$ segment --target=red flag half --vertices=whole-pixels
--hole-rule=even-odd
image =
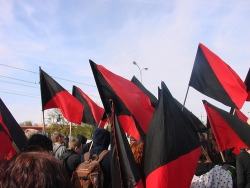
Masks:
[[[64,117],[69,121],[77,124],[81,124],[83,113],[84,106],[74,97],[60,85],[50,76],[40,68],[40,83],[41,91],[42,109],[43,111],[47,109],[55,108],[59,108],[61,111]]]
[[[114,106],[113,107],[112,117],[111,144],[111,151],[112,155],[111,164],[112,186],[112,187],[121,188],[144,188],[141,177],[140,172],[135,161],[133,154],[130,147],[126,136],[124,131],[121,126]]]
[[[151,105],[150,100],[147,95],[140,90],[134,83],[115,74],[104,68],[103,66],[95,64],[94,62],[90,60],[90,63],[95,79],[106,113],[111,114],[111,109],[109,104],[109,100],[112,99],[117,110],[118,117],[123,128],[125,132],[129,134],[138,140],[143,133],[146,134],[152,116],[155,109]]]
[[[247,90],[248,95],[247,99],[245,100],[250,101],[250,68],[246,77],[245,82],[244,82],[247,87],[246,92]]]
[[[82,122],[87,123],[97,128],[99,124],[104,113],[104,109],[100,107],[91,99],[79,88],[75,86],[73,86],[73,88],[72,95],[79,101],[83,104],[84,108],[83,113]],[[103,120],[100,125],[100,128],[104,128],[104,126],[107,121],[108,120]]]
[[[240,110],[236,109],[235,110],[235,115],[240,119],[247,123],[248,117],[243,114]]]
[[[26,139],[25,135],[23,131],[10,112],[1,99],[0,100],[0,149],[0,160],[8,159],[18,152],[16,150],[20,151],[25,147],[26,143]],[[14,148],[14,145],[18,146],[16,147],[18,148]]]
[[[206,101],[203,101],[207,114],[208,118],[214,134],[219,150],[222,151],[231,148],[235,147],[236,148],[246,148],[250,147],[250,126],[246,123],[237,117],[227,112],[212,105]]]
[[[176,104],[176,100],[172,96],[165,84],[162,81],[162,88],[160,92],[159,102],[156,108],[150,124],[144,145],[143,158],[144,156],[144,173],[146,180],[146,187],[149,188],[163,187],[170,188],[189,188],[197,165],[200,154],[200,143],[198,134],[192,123]]]
[[[190,80],[189,85],[200,92],[228,106],[240,109],[243,105],[247,97],[246,86],[244,83],[232,68],[228,65],[215,54],[207,48],[207,47],[200,43],[198,49],[195,60]]]

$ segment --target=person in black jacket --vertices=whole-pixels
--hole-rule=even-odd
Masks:
[[[72,174],[76,169],[81,162],[81,157],[79,153],[80,153],[82,145],[80,141],[77,139],[71,139],[73,140],[69,141],[69,148],[62,156],[62,158],[63,164],[70,178],[71,178]]]
[[[240,188],[250,187],[250,150],[248,149],[243,151],[237,156],[236,160],[236,164],[237,180],[237,187]]]
[[[88,152],[92,143],[93,142],[86,143],[87,139],[84,135],[80,134],[78,134],[77,137],[78,141],[79,139],[82,144],[82,147],[80,153],[81,156],[85,154],[87,152]]]
[[[110,143],[110,132],[102,128],[97,128],[94,133],[93,136],[93,146],[90,152],[90,154],[91,156],[95,154],[98,155],[104,150],[108,150],[108,147]],[[103,173],[104,179],[103,187],[105,188],[109,188],[112,187],[111,182],[111,172],[110,168],[111,160],[111,152],[108,152],[101,162],[100,163],[101,168]],[[84,162],[84,156],[82,156],[82,162]]]

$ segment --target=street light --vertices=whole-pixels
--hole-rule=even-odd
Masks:
[[[142,71],[144,70],[148,70],[148,68],[144,68],[140,69],[139,65],[134,61],[133,60],[133,64],[137,66],[139,68],[141,79],[141,84],[142,82]]]

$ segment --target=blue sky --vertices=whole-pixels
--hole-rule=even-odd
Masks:
[[[175,98],[183,103],[199,42],[202,43],[215,53],[236,71],[243,81],[250,66],[250,1],[244,0],[235,1],[231,0],[191,1],[137,0],[99,0],[85,1],[75,0],[71,1],[55,0],[34,1],[28,0],[19,1],[15,0],[0,0],[0,96],[18,122],[29,120],[38,123],[42,122],[41,104],[39,82],[39,75],[34,73],[24,71],[4,66],[6,65],[38,73],[39,66],[51,76],[80,82],[81,84],[54,79],[70,92],[73,84],[79,87],[100,105],[102,105],[88,61],[90,59],[119,75],[130,80],[134,75],[140,78],[139,69],[131,62],[136,61],[141,68],[147,67],[148,71],[143,70],[143,85],[157,96],[157,88],[163,80]],[[190,87],[186,105],[197,117],[206,116],[204,108],[201,100],[204,99],[220,108],[229,110],[229,108],[205,96]],[[249,102],[243,106],[242,110],[245,115],[250,116],[250,106]],[[25,80],[31,83],[10,79],[5,77]],[[26,85],[33,87],[17,85],[10,82]]]

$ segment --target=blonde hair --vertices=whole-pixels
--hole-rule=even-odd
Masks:
[[[81,142],[77,139],[73,139],[69,141],[69,149],[74,149],[76,147],[80,148],[81,146]]]
[[[25,135],[28,141],[29,138],[30,140],[30,137],[34,135],[39,133],[39,131],[35,129],[26,129],[25,131]]]

